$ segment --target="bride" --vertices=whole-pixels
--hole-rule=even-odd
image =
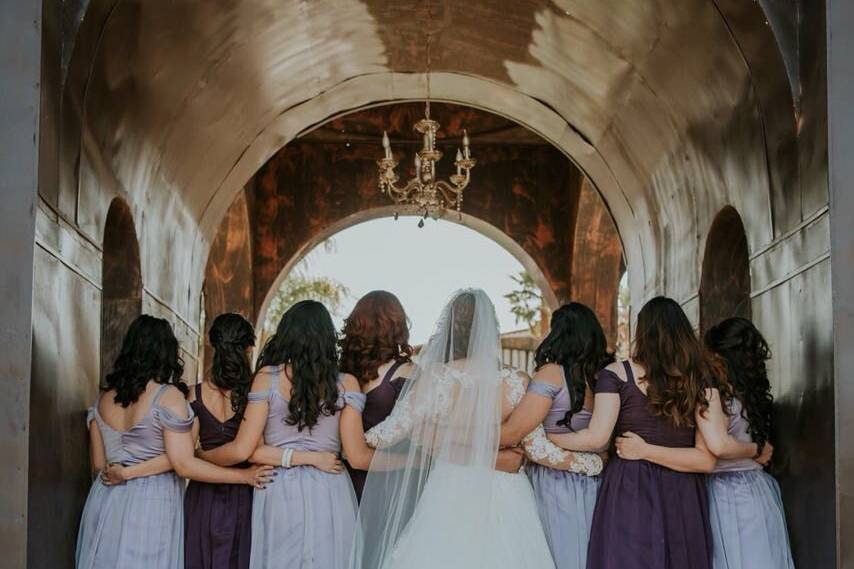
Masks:
[[[501,424],[525,393],[527,375],[502,367],[498,325],[493,305],[483,290],[464,290],[456,293],[443,311],[433,335],[419,355],[416,368],[390,416],[365,434],[368,444],[376,449],[361,502],[357,531],[351,563],[351,569],[415,569],[488,567],[492,569],[554,569],[530,484],[523,473],[508,474],[494,470]],[[603,467],[597,455],[574,453],[569,470],[594,475]],[[552,454],[541,428],[526,438],[527,454],[544,458]]]

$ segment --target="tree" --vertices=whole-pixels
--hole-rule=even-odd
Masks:
[[[264,325],[265,332],[273,333],[283,314],[294,304],[303,300],[315,300],[323,303],[333,316],[337,316],[342,306],[343,302],[349,294],[348,288],[336,280],[326,277],[314,277],[295,272],[288,276],[282,284],[271,301],[267,313]]]
[[[340,316],[340,311],[344,302],[349,295],[349,290],[346,286],[332,278],[320,276],[309,276],[308,270],[317,249],[311,252],[298,263],[282,283],[271,301],[265,317],[263,328],[264,336],[273,334],[283,314],[294,304],[303,300],[315,300],[323,303],[334,317]],[[334,238],[329,238],[320,245],[327,253],[334,252],[336,248]]]
[[[538,329],[542,316],[544,307],[542,294],[531,275],[526,270],[509,277],[519,286],[504,296],[510,303],[511,311],[514,315],[517,323],[525,323],[533,333]]]

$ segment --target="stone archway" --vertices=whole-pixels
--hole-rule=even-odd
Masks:
[[[106,218],[103,243],[101,325],[101,355],[100,378],[102,382],[119,353],[124,335],[130,323],[142,313],[142,285],[140,263],[140,252],[132,213],[127,203],[120,198],[114,198],[110,205]]]
[[[750,262],[747,239],[741,218],[735,208],[726,205],[716,216],[711,226],[706,242],[699,293],[700,307],[700,328],[703,333],[722,320],[736,316],[751,318],[751,291]]]

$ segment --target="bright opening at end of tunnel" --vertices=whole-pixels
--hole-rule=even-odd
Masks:
[[[294,268],[282,282],[282,286],[289,288],[289,279],[298,278],[333,281],[347,288],[333,314],[338,329],[361,296],[375,289],[389,290],[400,299],[411,321],[411,342],[416,345],[426,342],[443,307],[452,293],[459,288],[473,287],[485,290],[495,305],[502,333],[526,328],[527,324],[513,316],[511,301],[504,296],[522,287],[512,279],[525,270],[519,260],[494,241],[472,229],[444,220],[430,221],[419,229],[416,217],[401,216],[398,220],[383,218],[362,223],[339,232],[310,251]],[[277,322],[269,322],[272,309],[264,317],[265,334],[271,333]]]

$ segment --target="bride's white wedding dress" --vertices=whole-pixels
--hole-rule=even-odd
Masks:
[[[524,473],[506,473],[494,470],[501,422],[521,400],[526,390],[525,375],[501,367],[498,326],[492,303],[481,290],[467,290],[457,293],[443,312],[433,336],[420,353],[415,371],[389,418],[366,433],[367,444],[377,449],[363,494],[352,569],[555,569],[538,513],[532,487]],[[562,451],[551,445],[540,428],[528,437],[528,449],[544,456]],[[596,468],[597,464],[580,462],[579,468]]]
[[[524,472],[506,473],[488,467],[462,466],[448,463],[436,466],[427,480],[417,508],[397,542],[383,569],[487,568],[492,569],[550,569],[555,567],[539,518],[531,484]],[[466,499],[459,491],[474,485],[491,486],[492,499],[488,512],[459,507]],[[512,411],[525,393],[524,380],[513,370],[504,370],[502,374],[505,402]],[[404,426],[396,420],[389,424],[380,424],[366,434],[371,446],[381,446],[393,440]],[[451,369],[441,380],[447,389],[457,380],[455,370]]]

